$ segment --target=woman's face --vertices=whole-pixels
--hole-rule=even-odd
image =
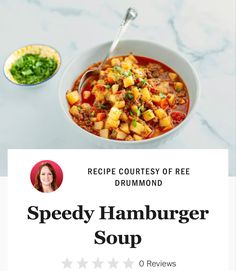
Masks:
[[[49,168],[47,166],[43,166],[40,173],[40,180],[42,184],[42,185],[46,186],[50,186],[53,181],[53,175]]]

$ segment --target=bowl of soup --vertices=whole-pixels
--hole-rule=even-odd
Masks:
[[[189,62],[178,53],[161,45],[152,42],[136,40],[124,40],[119,43],[114,53],[103,66],[98,74],[88,79],[79,93],[78,88],[81,77],[86,70],[98,67],[109,49],[110,43],[104,43],[79,54],[69,65],[65,71],[61,80],[59,90],[60,102],[67,118],[78,133],[97,143],[122,147],[155,143],[156,144],[173,137],[190,118],[196,106],[199,96],[199,81],[196,73]]]

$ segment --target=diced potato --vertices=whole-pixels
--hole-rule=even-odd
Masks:
[[[91,105],[87,103],[82,103],[84,104],[81,104],[82,109],[89,110],[91,109]]]
[[[124,121],[124,122],[128,120],[128,117],[126,113],[122,112],[122,114],[120,116],[120,120]]]
[[[146,124],[144,126],[145,131],[144,129],[144,135],[147,136],[151,134],[152,133],[152,129]]]
[[[97,102],[101,102],[105,100],[105,97],[106,93],[104,92],[98,91],[94,93],[95,97],[95,99]]]
[[[121,110],[115,107],[113,107],[109,110],[111,111],[108,113],[109,118],[110,118],[116,121],[120,119],[119,118],[122,112]]]
[[[73,105],[70,109],[69,112],[72,114],[70,115],[77,116],[79,113],[79,111],[77,106]]]
[[[151,98],[153,102],[159,104],[161,100],[161,97],[158,95],[152,95]]]
[[[146,110],[145,113],[144,111],[142,115],[145,121],[149,121],[153,119],[154,117],[155,119],[155,116],[152,110],[150,109]]]
[[[108,117],[105,123],[105,128],[118,128],[119,124],[120,124],[120,120],[115,120],[110,117]]]
[[[138,140],[142,140],[144,138],[138,135],[134,134],[133,137],[136,141]]]
[[[119,139],[124,140],[126,138],[127,134],[122,131],[118,130],[117,133],[116,138]]]
[[[172,126],[171,117],[169,116],[166,117],[159,120],[159,123],[161,127],[171,127]]]
[[[181,104],[181,105],[186,103],[185,99],[181,98],[179,100],[179,104]]]
[[[109,130],[107,129],[103,129],[99,131],[100,136],[104,138],[108,138],[109,134]]]
[[[107,93],[109,94],[106,96],[106,98],[107,100],[114,104],[116,103],[117,99],[116,95],[114,94]]]
[[[139,135],[141,135],[145,132],[145,128],[144,125],[140,124],[142,123],[136,122],[134,124],[133,120],[130,125],[130,130],[135,133]]]
[[[134,85],[134,80],[132,76],[129,76],[123,79],[124,87],[126,88],[130,86]]]
[[[119,85],[117,84],[113,84],[112,87],[112,93],[115,94],[116,94],[119,88]]]
[[[114,73],[113,72],[109,72],[107,76],[107,79],[109,83],[113,83],[116,82],[116,77]]]
[[[96,117],[92,117],[89,119],[93,122],[96,122],[97,120],[97,118]]]
[[[149,91],[147,87],[146,87],[141,90],[142,98],[143,101],[150,101],[151,100],[151,96]]]
[[[104,122],[102,121],[98,121],[100,122],[94,122],[94,128],[93,126],[94,130],[101,130],[103,128],[104,124]]]
[[[161,108],[154,110],[155,115],[160,119],[167,117],[167,114],[165,110]]]
[[[169,105],[173,106],[175,102],[175,94],[168,94],[167,98]]]
[[[137,59],[131,54],[127,57],[126,56],[126,60],[127,58],[133,63],[138,63]]]
[[[100,76],[104,76],[105,75],[105,71],[101,70],[100,72]]]
[[[140,95],[141,95],[137,87],[132,87],[132,92],[134,96],[135,101],[136,100],[139,99]]]
[[[84,99],[88,99],[90,97],[91,93],[90,91],[84,91],[83,93],[83,97]]]
[[[128,123],[124,123],[120,124],[120,128],[119,126],[120,130],[122,130],[124,133],[129,134],[130,132]]]
[[[121,65],[122,69],[126,70],[127,71],[131,69],[132,67],[132,63],[129,61],[125,61],[121,62]]]
[[[113,58],[111,61],[111,65],[114,66],[119,66],[120,64],[120,60],[117,58]]]
[[[177,77],[177,74],[175,73],[170,72],[169,75],[170,79],[173,81],[175,81]]]
[[[176,91],[179,92],[183,89],[183,83],[181,82],[176,82],[174,85]]]
[[[131,141],[135,139],[130,135],[128,136],[127,136],[125,140],[127,141]]]
[[[169,90],[169,82],[162,82],[156,87],[157,91],[158,91],[164,94],[167,94]]]
[[[133,70],[135,74],[138,78],[141,78],[145,77],[145,73],[143,69],[139,68],[137,69],[133,69]]]
[[[122,112],[121,110],[115,107],[112,107],[109,112],[108,117],[105,124],[105,128],[117,128],[119,126],[120,122],[119,118]]]
[[[79,101],[80,99],[80,97],[78,91],[72,91],[68,93],[67,93],[66,97],[68,102],[69,102],[70,105],[72,105]]]
[[[125,106],[125,101],[116,101],[114,105],[114,107],[116,107],[120,109],[120,108],[124,108]]]
[[[105,97],[107,93],[107,90],[103,91],[100,90],[102,89],[100,89],[95,85],[92,90],[92,92],[95,96],[95,100],[98,102],[101,102],[105,100]]]

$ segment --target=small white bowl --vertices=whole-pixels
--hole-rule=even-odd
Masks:
[[[61,58],[59,53],[53,48],[47,45],[35,44],[31,44],[33,45],[28,45],[20,48],[16,50],[10,54],[5,62],[4,67],[4,73],[7,79],[11,82],[17,85],[24,86],[33,86],[41,84],[47,81],[55,75],[59,69],[61,64]],[[16,81],[12,75],[10,71],[11,68],[14,63],[20,58],[26,54],[38,54],[42,57],[46,57],[53,58],[57,63],[57,67],[53,74],[44,80],[38,83],[32,84],[21,84]]]
[[[182,56],[178,53],[166,47],[152,42],[139,40],[125,40],[120,41],[113,55],[120,56],[132,53],[135,55],[151,58],[165,64],[171,68],[182,78],[188,89],[190,101],[189,111],[184,121],[168,132],[156,137],[138,141],[121,141],[103,138],[92,134],[81,128],[73,121],[69,111],[69,107],[66,98],[66,91],[71,89],[77,77],[92,64],[97,62],[103,60],[111,44],[110,42],[102,44],[87,50],[87,51],[79,53],[68,66],[65,70],[60,82],[59,89],[59,97],[62,108],[68,120],[74,128],[71,132],[77,133],[103,148],[126,148],[147,147],[147,145],[157,146],[168,139],[173,138],[177,131],[179,132],[191,117],[194,111],[200,95],[199,81],[196,73],[190,63]]]

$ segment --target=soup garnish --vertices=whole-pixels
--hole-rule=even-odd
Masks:
[[[15,80],[18,82],[16,83],[25,84],[36,84],[44,81],[52,75],[55,71],[57,67],[57,61],[52,58],[47,57],[43,57],[38,54],[25,54],[17,60],[16,61],[12,66],[10,70],[10,72]]]

